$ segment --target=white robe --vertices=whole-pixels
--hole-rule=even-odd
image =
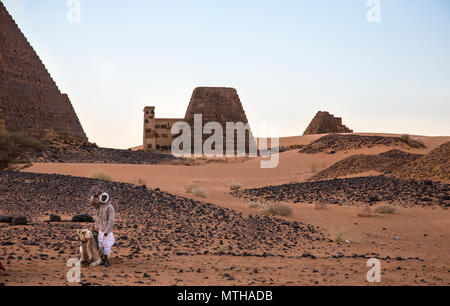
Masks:
[[[105,255],[109,256],[110,252],[111,249],[115,242],[115,240],[113,232],[110,232],[105,238],[103,232],[99,231],[98,242],[99,249],[101,249],[104,255]]]

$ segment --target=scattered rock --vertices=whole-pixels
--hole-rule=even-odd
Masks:
[[[93,223],[94,221],[93,217],[91,215],[87,214],[81,214],[74,216],[71,220],[71,222],[78,222]]]
[[[27,218],[25,217],[16,217],[12,219],[10,224],[13,225],[27,225]]]
[[[9,216],[0,216],[0,223],[9,223],[11,222],[13,218]]]
[[[51,214],[49,218],[49,222],[61,222],[62,220],[60,216],[59,215]]]

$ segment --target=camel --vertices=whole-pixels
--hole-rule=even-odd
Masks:
[[[77,230],[77,235],[79,238],[81,244],[80,249],[81,257],[80,261],[82,264],[86,264],[94,266],[99,266],[102,262],[102,251],[98,247],[98,243],[93,234],[90,230],[86,229]]]

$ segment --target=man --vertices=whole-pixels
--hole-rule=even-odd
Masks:
[[[90,202],[97,210],[97,215],[95,224],[94,231],[98,232],[98,245],[103,254],[102,260],[105,267],[110,267],[109,256],[110,252],[113,245],[115,241],[114,236],[112,231],[113,229],[115,214],[115,212],[110,200],[109,194],[105,192],[100,192],[95,195],[91,197]]]

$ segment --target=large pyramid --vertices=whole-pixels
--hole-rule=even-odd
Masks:
[[[88,140],[67,95],[61,93],[51,76],[38,56],[2,3],[0,1],[0,131],[17,132],[24,132],[35,137],[43,138],[77,144],[85,144]]]
[[[224,149],[226,149],[226,139],[225,135],[226,131],[226,123],[229,122],[235,123],[240,122],[247,125],[248,121],[236,89],[223,87],[199,87],[194,89],[190,102],[188,106],[184,120],[193,127],[195,114],[202,114],[203,125],[212,121],[220,123],[222,125],[224,136]],[[246,135],[246,151],[248,152],[250,137],[251,133]],[[211,135],[204,135],[203,140],[209,137]]]
[[[342,124],[342,119],[338,117],[335,117],[327,112],[319,111],[313,119],[305,131],[303,135],[321,134],[330,133],[351,133],[354,132]]]

